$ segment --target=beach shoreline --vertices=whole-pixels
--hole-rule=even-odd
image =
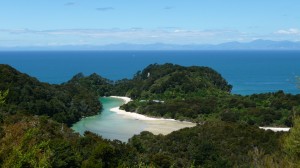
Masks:
[[[260,127],[259,128],[268,131],[266,130],[270,130],[274,132],[289,132],[290,130],[290,128],[286,127]]]
[[[127,118],[131,118],[133,119],[145,121],[147,123],[148,127],[145,128],[144,131],[148,131],[153,133],[154,134],[164,134],[164,135],[168,134],[172,132],[183,128],[192,127],[196,126],[196,124],[191,122],[184,121],[180,121],[173,119],[158,118],[150,117],[140,114],[132,112],[126,112],[125,110],[121,110],[119,105],[119,107],[115,107],[110,109],[111,112],[114,112]],[[124,101],[124,104],[129,103],[127,102],[133,101],[128,97],[115,96],[111,96],[109,97],[120,99]]]
[[[124,110],[121,110],[120,107],[114,107],[109,110],[125,117],[144,121],[149,125],[145,130],[151,132],[155,134],[168,134],[172,132],[180,129],[183,128],[196,126],[196,124],[191,122],[185,121],[180,121],[173,119],[158,118],[150,117],[140,114],[133,112],[128,112]],[[261,129],[266,130],[270,130],[276,132],[281,132],[279,131],[287,132],[291,129],[290,128],[272,127],[258,127]],[[131,101],[132,101],[132,99],[128,97],[115,96],[111,96],[109,97],[120,99],[124,101],[124,104],[126,104]]]

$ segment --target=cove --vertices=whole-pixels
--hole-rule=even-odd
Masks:
[[[148,124],[143,121],[124,117],[115,113],[110,111],[111,108],[117,107],[125,103],[122,99],[107,97],[101,97],[100,100],[103,106],[103,111],[95,116],[87,117],[82,119],[78,122],[73,125],[72,129],[82,135],[83,135],[85,131],[89,131],[101,136],[104,138],[114,140],[112,139],[116,139],[125,142],[134,135],[144,131]]]

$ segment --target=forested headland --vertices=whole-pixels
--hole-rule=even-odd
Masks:
[[[208,67],[186,67],[170,64],[159,65],[153,64],[136,73],[132,79],[125,79],[114,82],[95,74],[84,76],[81,72],[65,83],[54,85],[42,82],[7,65],[0,65],[0,163],[1,167],[298,167],[300,158],[300,124],[298,116],[300,112],[300,95],[287,94],[282,91],[271,93],[247,95],[248,96],[236,95],[231,93],[232,86],[216,71]],[[124,110],[151,116],[179,119],[199,123],[196,127],[179,130],[165,136],[144,132],[131,138],[128,143],[123,143],[117,140],[112,141],[104,139],[90,132],[86,132],[83,137],[75,133],[68,127],[83,117],[95,115],[101,112],[102,105],[98,100],[100,96],[109,96],[112,95],[132,97],[133,101],[122,106]],[[260,130],[257,126],[281,126],[292,127],[291,131],[287,133]]]
[[[272,93],[256,94],[244,96],[232,94],[230,93],[232,86],[228,84],[223,77],[219,73],[208,67],[184,67],[177,65],[170,64],[158,65],[153,64],[149,66],[142,71],[137,73],[132,80],[125,80],[117,82],[115,87],[118,94],[133,98],[135,100],[121,107],[127,111],[133,111],[142,114],[158,117],[172,118],[180,120],[184,120],[201,123],[207,121],[219,121],[245,123],[250,125],[265,126],[286,126],[290,127],[292,124],[292,116],[300,114],[300,95],[296,95],[286,94],[282,91]]]

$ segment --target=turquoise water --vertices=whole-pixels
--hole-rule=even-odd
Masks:
[[[147,126],[145,122],[138,120],[127,118],[123,116],[110,111],[111,108],[121,106],[124,102],[124,101],[120,99],[107,97],[104,98],[100,98],[101,103],[102,101],[103,106],[103,110],[101,114],[95,116],[83,118],[83,119],[72,126],[72,129],[76,132],[81,133],[79,134],[83,135],[85,131],[90,131],[97,134],[102,136],[104,138],[114,140],[112,139],[117,139],[122,141],[125,142],[135,134],[137,134],[141,132]]]

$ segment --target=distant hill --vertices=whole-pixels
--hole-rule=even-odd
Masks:
[[[215,45],[209,44],[189,44],[185,45],[173,44],[155,43],[151,44],[138,44],[124,43],[104,45],[75,45],[53,46],[42,46],[36,47],[32,46],[16,47],[0,47],[0,51],[11,50],[21,51],[32,50],[90,50],[146,50],[300,50],[300,42],[285,41],[281,41],[261,40],[262,39],[244,43],[234,41],[232,42],[223,43]]]
[[[251,42],[246,43],[234,42],[225,43],[213,46],[212,47],[213,49],[226,50],[300,50],[300,42],[282,41],[261,40],[260,40],[256,40]]]

